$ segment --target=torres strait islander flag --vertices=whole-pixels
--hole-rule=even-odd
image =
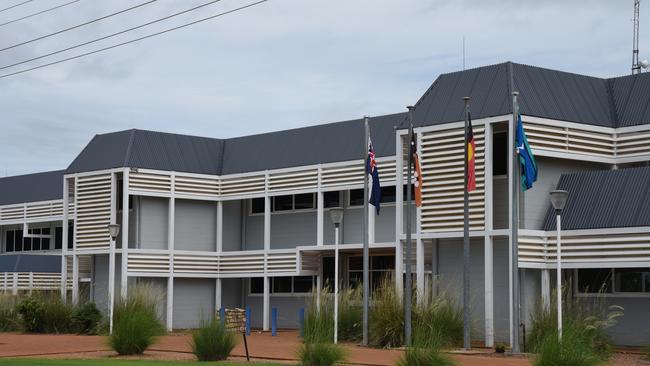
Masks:
[[[380,209],[381,193],[381,189],[379,175],[377,165],[375,158],[375,154],[373,148],[371,140],[369,138],[368,147],[368,155],[366,163],[366,173],[370,176],[371,180],[370,195],[368,202],[373,205],[376,209],[376,213],[379,214]]]
[[[471,116],[468,112],[468,128],[466,132],[467,155],[466,158],[468,162],[467,179],[467,186],[466,188],[468,192],[474,191],[476,188],[475,161],[475,151],[476,149],[471,118]]]

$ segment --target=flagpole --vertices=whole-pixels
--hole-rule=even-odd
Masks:
[[[369,209],[368,204],[368,173],[366,170],[368,155],[369,133],[369,119],[366,115],[364,118],[364,152],[363,156],[364,168],[364,186],[363,190],[364,192],[363,221],[362,225],[363,239],[363,335],[362,344],[366,347],[368,344],[368,331],[369,325],[368,321],[369,317],[369,254],[368,231],[368,215]]]
[[[512,165],[513,170],[512,199],[511,246],[511,254],[512,262],[511,266],[512,276],[512,301],[511,308],[513,325],[512,326],[512,354],[520,354],[519,337],[520,309],[519,275],[518,266],[518,242],[519,212],[519,193],[520,187],[519,166],[517,150],[517,146],[513,146],[512,155],[513,162]],[[518,106],[517,98],[519,93],[516,91],[512,91],[513,127],[513,141],[515,145],[517,140]]]
[[[405,280],[404,303],[404,320],[405,324],[404,331],[404,339],[406,346],[411,346],[411,318],[412,286],[411,282],[412,260],[412,231],[411,226],[412,182],[413,148],[412,144],[413,142],[413,116],[412,116],[414,107],[408,105],[409,129],[409,133],[408,137],[409,141],[408,157],[407,180],[406,215],[406,257]]]
[[[464,223],[463,258],[463,342],[465,350],[471,349],[470,336],[470,247],[469,224],[469,206],[468,175],[469,171],[468,150],[468,125],[469,103],[470,97],[464,97],[465,112],[464,135]]]

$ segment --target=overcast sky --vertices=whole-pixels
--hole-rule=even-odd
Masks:
[[[509,61],[604,77],[629,74],[631,64],[633,0],[416,0],[270,0],[258,6],[151,39],[73,61],[0,80],[0,176],[66,168],[95,134],[134,128],[225,138],[403,111],[405,106],[415,102],[440,73],[462,70],[462,37],[466,38],[466,68]],[[209,0],[160,0],[127,13],[63,34],[0,53],[0,65],[6,65],[86,41],[203,3]],[[24,41],[146,1],[144,0],[82,0],[72,5],[0,28],[0,48]],[[48,59],[52,61],[96,49],[247,4],[244,0],[223,0],[197,12]],[[2,23],[70,0],[35,0],[0,14]],[[650,59],[650,2],[641,6],[641,57]],[[0,9],[23,1],[0,0]],[[19,66],[0,73],[19,70]]]

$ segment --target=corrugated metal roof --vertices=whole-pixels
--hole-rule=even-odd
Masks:
[[[4,205],[61,199],[63,190],[63,170],[62,170],[0,178],[0,205]]]
[[[623,127],[650,123],[650,108],[648,107],[650,99],[650,73],[640,73],[642,74],[632,75],[609,79],[609,85],[611,86],[612,104],[614,111],[618,117],[617,124],[618,127]]]
[[[650,167],[642,167],[616,170],[593,171],[562,175],[556,188],[565,190],[569,192],[569,197],[562,215],[562,228],[567,230],[578,229],[627,227],[650,226]],[[549,203],[549,207],[544,224],[544,230],[555,230],[555,214]]]
[[[61,257],[57,255],[20,254],[4,254],[0,256],[0,272],[34,272],[57,273],[61,273]]]

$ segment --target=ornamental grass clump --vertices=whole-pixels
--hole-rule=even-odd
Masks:
[[[18,300],[17,296],[9,294],[0,294],[0,332],[10,332],[19,330],[21,322],[20,316],[16,308],[16,305]]]
[[[344,361],[346,357],[344,349],[339,345],[333,343],[334,326],[333,309],[333,305],[334,297],[326,286],[322,291],[320,297],[314,292],[311,297],[306,310],[304,328],[303,344],[298,351],[298,357],[302,366],[330,366]]]
[[[571,326],[563,328],[563,334],[561,338],[555,333],[546,336],[537,347],[538,354],[534,362],[534,366],[597,366],[606,362],[594,350],[590,339],[583,334],[580,330]]]
[[[109,346],[121,355],[127,355],[142,354],[149,346],[155,342],[156,338],[164,333],[164,327],[160,322],[157,315],[157,305],[161,298],[161,291],[156,287],[149,284],[138,284],[132,288],[130,293],[126,299],[117,300],[114,310],[114,315],[113,332],[109,338]]]
[[[21,300],[16,306],[16,312],[20,314],[25,331],[35,333],[53,333],[57,334],[66,333],[74,333],[75,331],[72,325],[72,315],[74,307],[71,303],[64,302],[58,294],[48,293],[35,293]]]
[[[456,346],[462,344],[463,334],[463,319],[462,308],[457,305],[455,301],[451,299],[446,292],[444,292],[434,296],[430,295],[423,295],[423,298],[415,303],[413,314],[413,334],[414,342],[427,346],[446,347]]]
[[[363,325],[362,288],[359,286],[355,287],[347,287],[339,292],[339,303],[338,336],[338,340],[343,341],[356,342],[361,341],[363,333]]]
[[[423,347],[419,347],[416,346],[407,348],[403,354],[397,362],[396,366],[452,366],[457,364],[451,357],[440,352],[439,348]]]
[[[227,330],[224,323],[218,319],[210,321],[202,321],[201,326],[192,333],[191,347],[194,354],[199,361],[217,361],[226,360],[236,345],[236,337],[234,333]]]
[[[373,294],[370,312],[369,338],[372,345],[376,347],[389,348],[402,346],[403,342],[404,326],[404,311],[403,302],[397,291],[393,280],[386,276],[381,282]]]
[[[615,325],[617,321],[623,314],[623,308],[616,305],[607,305],[606,298],[602,292],[590,297],[580,297],[568,296],[565,290],[564,294],[563,307],[563,327],[571,332],[572,337],[576,337],[590,346],[592,353],[596,355],[602,360],[607,360],[611,357],[613,350],[610,338],[606,332],[607,329]],[[557,338],[557,312],[545,308],[542,304],[538,304],[531,316],[531,329],[528,335],[532,351],[541,354],[541,347],[549,339]],[[555,293],[550,303],[550,309],[556,309],[557,296]]]

